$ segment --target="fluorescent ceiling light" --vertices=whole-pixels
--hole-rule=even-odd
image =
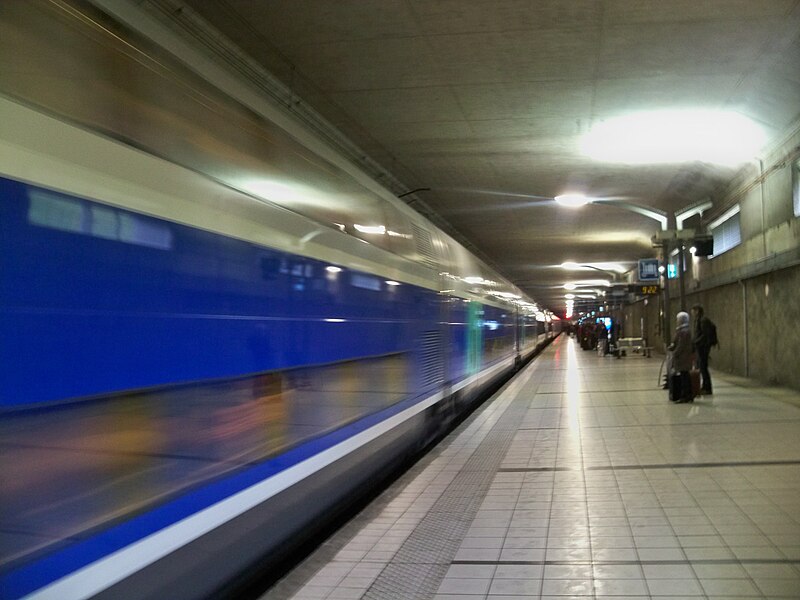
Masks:
[[[699,161],[730,166],[735,166],[754,158],[766,141],[765,132],[750,119],[732,111],[690,110],[665,110],[634,113],[600,122],[581,140],[581,150],[583,154],[599,161],[630,164],[663,164]]]
[[[576,289],[580,287],[602,286],[609,287],[611,286],[611,281],[604,279],[584,279],[582,280],[575,281],[564,286],[566,289]],[[571,286],[573,287],[567,288],[567,285]]]
[[[614,271],[621,274],[626,272],[627,270],[624,266],[618,263],[607,262],[579,263],[568,261],[558,265],[562,268],[568,270],[585,270],[608,271]]]
[[[554,197],[554,200],[562,206],[573,207],[578,207],[583,206],[591,202],[591,199],[582,194],[570,193],[565,194]]]

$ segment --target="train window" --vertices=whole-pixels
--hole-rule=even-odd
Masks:
[[[166,250],[173,247],[173,235],[169,225],[144,216],[136,215],[125,211],[38,189],[29,189],[28,222],[34,225],[51,229]]]
[[[381,281],[377,278],[371,276],[354,273],[351,276],[351,285],[354,287],[376,291],[381,291]]]
[[[120,213],[120,233],[119,240],[124,242],[166,250],[172,248],[172,233],[168,226],[162,223],[156,222],[136,215],[124,213]]]
[[[98,206],[92,206],[90,210],[91,214],[91,235],[102,238],[114,240],[119,239],[119,220],[116,211],[108,207]]]
[[[82,202],[78,200],[55,195],[37,190],[30,190],[29,195],[28,220],[31,224],[57,230],[78,233],[84,233],[84,207]]]

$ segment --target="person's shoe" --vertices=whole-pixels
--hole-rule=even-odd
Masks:
[[[700,391],[699,389],[698,395],[712,395],[712,391],[711,390],[701,389]]]

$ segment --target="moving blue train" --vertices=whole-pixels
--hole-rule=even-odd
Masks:
[[[0,598],[203,598],[223,594],[244,573],[275,564],[381,478],[433,440],[482,394],[558,333],[558,323],[466,249],[364,175],[305,128],[280,116],[275,107],[247,105],[140,40],[124,40],[107,16],[82,6],[81,18],[47,2],[30,12],[19,3],[4,13],[5,29],[19,34],[0,42],[2,62],[28,49],[44,60],[3,80],[0,99],[0,390],[1,481]],[[102,56],[102,61],[77,60],[67,76],[58,61],[76,53]],[[46,34],[66,18],[75,20],[57,36]],[[58,95],[40,85],[45,79],[60,84]],[[103,85],[85,86],[85,79],[103,79]]]

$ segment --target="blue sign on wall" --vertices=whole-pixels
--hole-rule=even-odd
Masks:
[[[677,269],[677,265],[672,263],[671,263],[667,265],[667,275],[669,279],[673,279],[677,277],[678,275]]]
[[[638,277],[640,281],[657,281],[659,278],[659,259],[639,259],[638,264]]]

